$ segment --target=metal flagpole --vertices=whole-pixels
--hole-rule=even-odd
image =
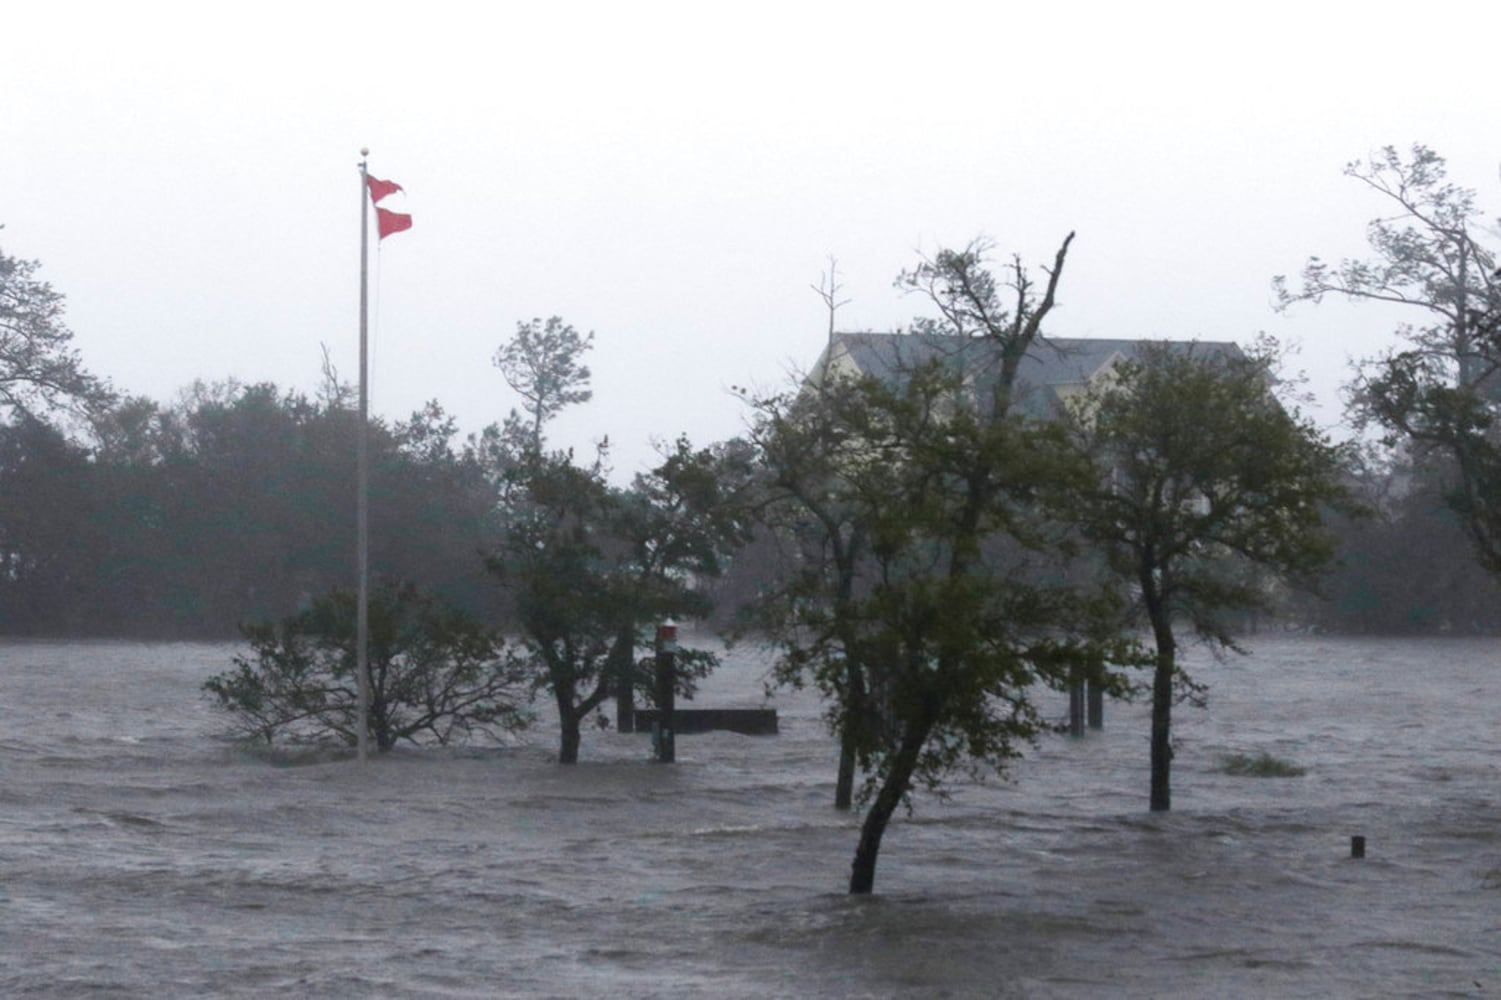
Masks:
[[[361,222],[360,257],[359,366],[359,415],[357,437],[357,517],[356,538],[358,583],[356,621],[356,665],[358,701],[357,740],[358,761],[363,765],[368,759],[368,719],[370,703],[370,688],[368,668],[368,572],[369,568],[368,547],[368,270],[367,264],[369,199],[367,173],[368,148],[362,148],[360,167]]]

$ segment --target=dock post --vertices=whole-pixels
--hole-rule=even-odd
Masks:
[[[1074,737],[1083,737],[1085,727],[1085,683],[1077,668],[1070,675],[1069,692],[1069,727],[1070,735]]]
[[[677,648],[676,624],[670,619],[658,626],[656,637],[655,699],[659,719],[653,724],[653,743],[656,760],[663,763],[675,763],[674,709],[675,705],[675,656]]]

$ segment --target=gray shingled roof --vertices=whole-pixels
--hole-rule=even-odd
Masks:
[[[1115,356],[1132,359],[1148,344],[1164,343],[1174,350],[1241,356],[1241,348],[1229,341],[1157,341],[1099,338],[1050,338],[1032,347],[1018,372],[1019,402],[1024,414],[1047,417],[1057,404],[1056,387],[1086,381]],[[955,368],[980,386],[999,366],[999,356],[994,341],[930,334],[838,333],[815,369],[821,372],[831,355],[845,352],[861,372],[892,384],[902,381],[903,373],[936,361]]]

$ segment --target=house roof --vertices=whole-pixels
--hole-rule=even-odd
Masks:
[[[994,340],[924,333],[836,333],[813,369],[817,379],[833,366],[852,366],[859,374],[873,376],[890,384],[902,382],[905,373],[935,362],[955,369],[965,380],[978,387],[999,369],[1000,356]],[[1054,413],[1069,386],[1081,386],[1120,360],[1135,359],[1147,345],[1166,345],[1170,350],[1237,357],[1243,355],[1236,343],[1224,341],[1164,341],[1097,338],[1049,338],[1032,346],[1018,371],[1017,400],[1023,414],[1040,418]]]

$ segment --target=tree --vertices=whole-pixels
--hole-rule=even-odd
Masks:
[[[829,270],[822,276],[818,285],[811,287],[824,303],[828,314],[828,332],[829,344],[833,343],[836,330],[836,316],[838,308],[849,303],[851,299],[839,299],[842,288],[838,281],[837,260],[834,256],[829,255]]]
[[[861,798],[868,803],[851,869],[850,892],[872,892],[881,839],[893,814],[918,784],[936,790],[956,767],[1001,768],[1041,726],[1028,691],[1039,682],[1061,684],[1074,669],[1098,670],[1120,647],[1090,627],[1100,619],[1096,601],[1055,579],[1050,568],[1064,555],[1048,500],[1085,467],[1068,455],[1057,429],[1025,420],[1013,411],[1021,361],[1031,349],[1044,349],[1040,326],[1052,308],[1072,233],[1059,249],[1040,290],[1016,257],[998,279],[988,268],[986,243],[942,252],[899,277],[898,285],[927,296],[941,317],[917,324],[917,336],[941,336],[961,350],[979,343],[984,374],[936,361],[900,373],[892,383],[868,376],[851,383],[814,386],[802,396],[761,401],[758,442],[781,501],[801,514],[811,531],[805,553],[842,551],[855,568],[810,564],[784,594],[779,675],[785,683],[813,683],[830,699],[829,722],[867,775]],[[816,443],[842,442],[832,453]]]
[[[867,593],[869,580],[862,576],[869,558],[870,525],[865,517],[880,491],[860,474],[869,469],[867,436],[862,430],[863,387],[843,380],[825,380],[811,392],[755,400],[759,416],[754,437],[764,475],[765,500],[758,511],[770,537],[786,540],[793,554],[780,582],[753,602],[749,626],[781,638],[788,655],[778,670],[785,682],[801,686],[806,671],[821,663],[827,676],[819,683],[830,696],[831,726],[841,742],[834,797],[835,809],[847,810],[853,807],[857,748],[870,707],[863,663],[845,652],[859,647],[857,599]]]
[[[1382,634],[1501,633],[1501,583],[1476,560],[1462,520],[1444,500],[1442,483],[1453,479],[1446,456],[1435,452],[1416,457],[1400,448],[1392,455],[1373,455],[1357,470],[1351,492],[1373,515],[1365,518],[1334,515],[1328,525],[1337,538],[1341,558],[1321,582],[1320,594],[1292,594],[1287,611],[1329,632]]]
[[[1501,276],[1494,251],[1481,244],[1474,231],[1479,214],[1473,191],[1448,183],[1446,161],[1426,146],[1414,145],[1405,158],[1390,146],[1366,163],[1350,163],[1344,171],[1380,195],[1395,213],[1369,222],[1366,236],[1375,256],[1367,260],[1344,260],[1335,268],[1312,256],[1305,265],[1300,289],[1292,291],[1282,275],[1273,280],[1281,309],[1333,295],[1350,300],[1391,303],[1424,317],[1426,322],[1398,327],[1405,346],[1368,362],[1352,388],[1356,415],[1385,429],[1389,442],[1406,441],[1421,450],[1437,451],[1450,457],[1453,476],[1446,483],[1449,504],[1463,519],[1482,565],[1501,576],[1501,445],[1496,418],[1501,414]]]
[[[495,634],[462,612],[446,608],[409,585],[383,585],[371,595],[369,661],[370,692],[369,727],[380,751],[388,751],[398,742],[447,744],[479,737],[494,739],[527,723],[519,704],[522,688],[520,672]],[[278,624],[262,623],[243,627],[251,653],[234,657],[234,670],[211,678],[203,686],[218,708],[230,714],[241,732],[269,743],[277,739],[322,741],[331,739],[347,746],[356,745],[358,713],[355,667],[355,597],[340,590],[316,600],[309,609]]]
[[[0,429],[0,549],[12,568],[0,587],[4,627],[15,631],[143,637],[228,637],[247,619],[276,620],[348,580],[354,517],[351,488],[357,415],[330,396],[317,400],[267,384],[226,383],[195,386],[178,406],[165,409],[148,400],[127,398],[95,412],[93,449],[70,441],[42,418],[23,413]],[[494,610],[494,586],[476,554],[493,549],[498,533],[494,496],[478,462],[454,449],[454,423],[435,403],[393,427],[372,424],[372,561],[381,576],[408,581],[449,604],[480,615]]]
[[[155,473],[172,487],[162,493],[169,530],[165,550],[179,556],[171,567],[163,567],[162,584],[181,583],[185,598],[198,607],[192,616],[211,634],[230,634],[247,618],[274,620],[293,611],[310,596],[336,589],[349,579],[355,516],[352,490],[359,419],[340,393],[326,392],[318,400],[268,384],[197,385],[177,410],[185,444]],[[431,403],[394,427],[375,420],[370,425],[371,566],[377,575],[406,581],[476,615],[486,610],[494,591],[476,555],[495,543],[495,503],[478,462],[454,449],[454,424],[436,403]]]
[[[1214,645],[1235,648],[1225,613],[1268,606],[1271,596],[1262,572],[1306,579],[1333,556],[1333,539],[1321,524],[1325,506],[1349,507],[1341,475],[1347,465],[1345,449],[1336,446],[1297,413],[1284,409],[1271,394],[1268,358],[1180,351],[1163,344],[1145,348],[1137,359],[1124,361],[1075,403],[1068,426],[1077,451],[1094,462],[1097,476],[1073,507],[1083,536],[1101,548],[1107,566],[1134,594],[1152,634],[1155,649],[1152,697],[1150,808],[1156,812],[1170,809],[1171,711],[1178,693],[1198,690],[1177,662],[1179,623]]]
[[[75,493],[89,474],[73,461],[79,449],[42,420],[47,410],[60,409],[85,418],[111,398],[109,387],[86,371],[71,344],[72,334],[63,322],[64,297],[36,277],[39,262],[15,258],[0,251],[0,406],[8,420],[5,445],[7,472],[0,486],[0,559],[6,564],[5,587],[8,599],[1,619],[10,627],[32,628],[83,625],[56,599],[84,581],[77,571],[87,566],[66,559],[58,543],[69,537],[63,521],[71,517],[73,530],[87,526],[82,503],[59,504],[56,489]],[[34,464],[40,449],[66,461],[67,472],[57,477],[31,463],[22,470],[16,462],[29,454]],[[44,486],[46,493],[30,492]],[[87,501],[91,494],[73,498]]]
[[[97,471],[88,461],[88,451],[47,422],[23,410],[10,423],[0,424],[0,623],[6,632],[56,634],[87,630],[91,624],[85,611],[95,594],[101,562],[96,529],[99,506]]]
[[[12,411],[33,411],[60,407],[86,414],[111,396],[107,385],[88,373],[71,344],[73,335],[63,322],[64,297],[34,275],[41,264],[36,261],[17,259],[0,251],[0,405]]]
[[[493,360],[507,384],[525,400],[528,423],[517,422],[518,427],[524,428],[532,448],[540,450],[544,425],[566,406],[589,401],[593,392],[588,386],[592,372],[582,362],[583,355],[592,347],[594,334],[579,335],[575,329],[556,315],[543,322],[539,317],[517,325],[516,335],[497,350]]]
[[[605,557],[601,534],[615,500],[597,469],[578,468],[565,457],[532,453],[515,466],[507,506],[507,522],[499,548],[488,557],[487,566],[509,589],[530,664],[533,690],[550,690],[558,711],[560,730],[559,763],[577,763],[583,723],[610,695],[612,671],[605,666],[633,656],[634,631],[623,637],[619,626],[627,596],[602,569]]]
[[[517,465],[507,503],[507,523],[500,546],[488,559],[489,568],[508,588],[533,670],[533,687],[551,692],[560,720],[559,763],[572,764],[578,760],[583,724],[613,693],[650,691],[649,673],[635,669],[634,649],[665,618],[704,618],[713,607],[695,581],[718,574],[721,556],[743,533],[726,493],[734,475],[724,457],[711,450],[694,451],[682,440],[655,470],[637,478],[629,491],[609,486],[599,466],[578,467],[565,455],[534,455]],[[677,693],[687,696],[717,661],[709,651],[681,648],[678,654]]]
[[[494,584],[477,555],[492,550],[500,536],[501,520],[492,486],[472,452],[456,447],[457,425],[436,401],[432,401],[392,427],[389,442],[375,456],[372,481],[372,556],[376,569],[403,579],[412,579],[448,604],[489,620],[494,617]]]
[[[572,330],[556,318],[547,325],[559,335],[536,337],[535,324],[520,326],[517,338],[496,354],[527,375],[518,389],[532,404],[530,427],[512,410],[505,428],[489,428],[475,446],[486,449],[501,495],[505,523],[500,542],[486,564],[508,589],[531,667],[534,689],[550,691],[560,718],[560,764],[577,763],[584,723],[612,693],[646,688],[646,677],[635,669],[634,650],[643,633],[667,617],[703,618],[711,605],[694,581],[719,574],[721,553],[736,544],[743,530],[730,496],[745,475],[746,459],[733,449],[697,450],[680,438],[658,466],[623,491],[608,483],[604,445],[588,465],[577,464],[571,451],[546,451],[543,427],[563,404],[588,399],[588,369],[579,361],[590,341],[560,333]],[[681,649],[678,656],[678,691],[686,695],[716,661],[708,651]]]

